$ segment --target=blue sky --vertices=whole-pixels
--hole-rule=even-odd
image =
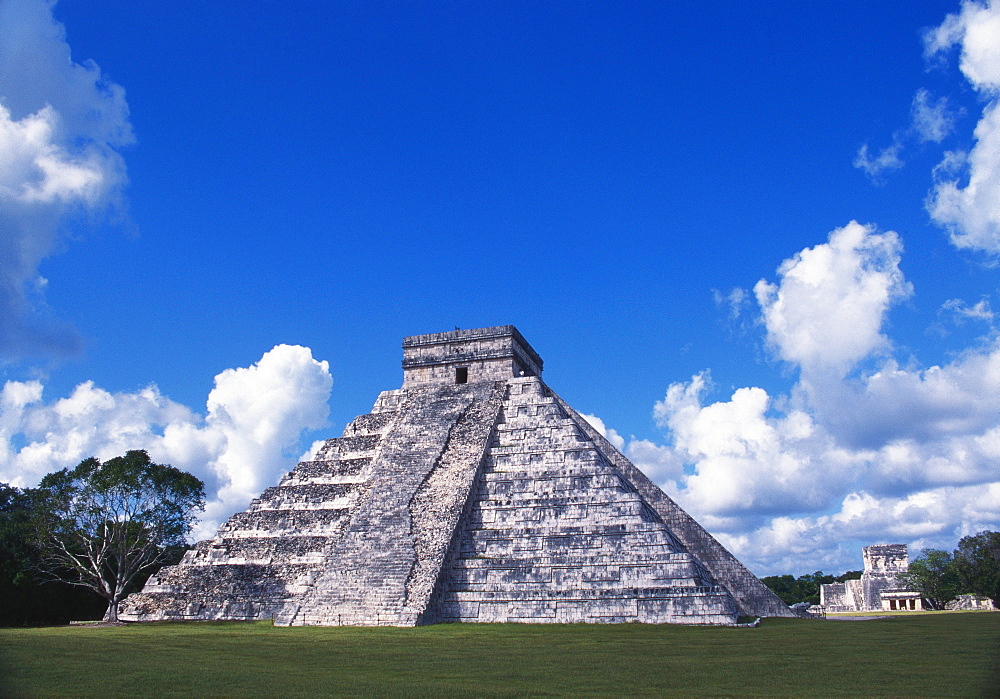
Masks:
[[[879,542],[952,548],[961,535],[1000,526],[1000,360],[995,314],[1000,222],[1000,4],[944,2],[690,3],[307,2],[201,3],[0,0],[0,372],[0,481],[30,486],[47,471],[138,446],[207,480],[211,498],[202,535],[295,463],[316,439],[335,436],[383,390],[399,387],[403,335],[513,323],[543,356],[547,383],[579,410],[595,418],[628,455],[759,574],[859,568],[861,545]]]

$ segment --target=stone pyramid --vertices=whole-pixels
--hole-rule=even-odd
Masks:
[[[440,622],[618,622],[733,624],[739,615],[792,616],[790,609],[541,380],[542,360],[512,325],[406,337],[403,342],[404,387],[381,393],[371,413],[354,419],[340,438],[330,439],[312,461],[303,462],[222,526],[214,539],[198,543],[178,565],[161,569],[140,592],[125,599],[119,615],[125,619],[273,619],[278,625],[413,625]]]

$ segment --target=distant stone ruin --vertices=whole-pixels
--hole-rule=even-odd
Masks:
[[[118,616],[127,620],[198,619],[273,619],[277,625],[413,625],[440,622],[561,622],[735,624],[739,615],[792,616],[789,608],[542,381],[542,360],[512,325],[406,337],[403,343],[403,387],[381,393],[371,413],[354,419],[339,438],[328,440],[313,461],[303,462],[222,526],[214,540],[200,542],[180,563],[154,574],[142,592],[125,599]]]
[[[917,610],[922,609],[922,600],[919,592],[907,589],[897,576],[907,572],[909,562],[906,544],[869,545],[863,549],[864,569],[861,579],[822,585],[820,592],[820,606],[827,612]]]
[[[946,604],[944,609],[951,610],[960,610],[964,611],[981,610],[995,611],[997,607],[990,598],[981,595],[971,594],[962,594]]]

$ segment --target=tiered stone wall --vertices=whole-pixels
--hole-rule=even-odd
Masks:
[[[856,611],[861,609],[865,609],[863,588],[861,580],[854,579],[839,583],[834,583],[821,585],[820,596],[820,605],[828,612]]]
[[[645,500],[683,545],[705,568],[714,580],[733,597],[740,614],[767,617],[789,617],[795,615],[782,601],[713,537],[594,429],[591,425],[562,400],[557,398],[560,405],[575,421],[582,431],[595,442],[599,449]]]
[[[945,605],[945,608],[949,610],[961,610],[965,611],[972,610],[984,610],[995,611],[997,608],[991,599],[987,597],[971,594],[963,594]]]
[[[353,512],[370,492],[375,462],[384,435],[392,429],[399,412],[387,411],[380,414],[360,417],[345,429],[343,438],[328,440],[314,460],[301,463],[276,486],[267,489],[243,512],[233,515],[212,540],[200,542],[178,565],[167,567],[152,576],[141,593],[127,597],[119,614],[125,620],[188,619],[249,619],[281,617],[297,607],[297,600],[310,589],[328,566],[328,552],[344,534]]]
[[[435,615],[443,621],[532,622],[647,622],[651,623],[730,624],[736,621],[737,609],[729,593],[717,584],[610,462],[538,378],[509,380],[509,394],[459,537],[460,545],[450,562],[434,606]]]

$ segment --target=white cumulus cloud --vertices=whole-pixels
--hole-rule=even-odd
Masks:
[[[933,219],[949,231],[953,244],[960,248],[978,249],[993,254],[1000,253],[1000,1],[990,0],[986,3],[964,2],[959,13],[949,15],[943,23],[925,35],[925,49],[928,56],[938,57],[955,46],[961,47],[960,70],[985,102],[981,117],[974,131],[975,144],[968,154],[949,150],[941,166],[935,169],[935,184],[928,197],[927,207]]]
[[[0,5],[0,359],[9,361],[27,356],[56,355],[77,351],[79,342],[76,332],[48,316],[41,294],[45,282],[38,275],[39,264],[56,249],[65,222],[82,213],[100,212],[119,203],[126,180],[125,165],[119,150],[133,140],[123,88],[105,79],[95,63],[80,64],[73,62],[62,25],[52,18],[51,3],[41,0],[4,0]]]
[[[618,432],[613,429],[608,428],[602,419],[594,415],[585,414],[580,415],[619,451],[624,451],[625,447],[625,440]]]
[[[251,367],[225,370],[217,376],[202,415],[163,396],[154,385],[133,393],[110,393],[87,381],[77,386],[70,396],[44,402],[42,383],[8,381],[0,392],[0,480],[21,487],[34,486],[45,473],[72,466],[93,455],[105,460],[131,449],[145,448],[156,462],[172,464],[205,480],[208,502],[201,526],[195,533],[198,538],[211,536],[222,520],[243,507],[264,488],[277,483],[279,475],[294,466],[300,449],[298,439],[304,430],[325,426],[332,381],[327,362],[315,360],[309,348],[278,344]]]
[[[281,473],[288,470],[293,454],[286,454],[288,449],[297,446],[299,435],[304,428],[319,428],[325,424],[329,411],[327,403],[332,385],[327,362],[317,362],[306,347],[279,345],[264,355],[258,363],[249,368],[229,369],[216,376],[215,385],[208,398],[206,424],[208,430],[224,437],[225,447],[210,464],[220,483],[217,506],[208,509],[207,516],[221,517],[231,512],[231,503],[244,503],[270,485],[276,484]]]
[[[881,332],[882,315],[894,303],[913,292],[898,267],[902,245],[895,232],[875,233],[873,228],[853,221],[831,233],[828,242],[802,251],[779,266],[780,284],[761,280],[753,287],[767,328],[768,342],[782,359],[799,365],[807,372],[845,374],[860,360],[874,353],[887,350],[891,344]]]
[[[680,477],[669,489],[679,494],[683,501],[713,531],[740,530],[780,513],[817,511],[830,506],[844,487],[854,479],[865,462],[864,457],[843,449],[803,410],[789,409],[780,414],[772,414],[773,400],[763,389],[756,387],[739,388],[726,400],[704,405],[702,398],[709,388],[704,374],[693,376],[690,382],[671,384],[663,400],[654,405],[654,414],[659,424],[667,429],[673,449],[682,462],[693,466],[693,471]]]
[[[636,463],[759,574],[856,568],[860,546],[878,542],[949,548],[962,535],[1000,526],[1000,340],[985,341],[939,366],[901,366],[892,355],[892,342],[884,331],[888,311],[913,291],[899,268],[903,248],[899,236],[853,222],[829,234],[828,241],[794,254],[779,266],[777,281],[762,280],[754,287],[767,342],[776,355],[798,371],[798,378],[787,395],[773,396],[760,387],[744,386],[722,400],[708,401],[713,389],[708,371],[670,385],[652,415],[665,432],[664,444],[628,439],[621,448],[629,456],[655,450],[656,459]],[[956,302],[953,309],[971,318],[989,319],[988,302],[969,306]],[[592,417],[607,434],[618,434]]]

